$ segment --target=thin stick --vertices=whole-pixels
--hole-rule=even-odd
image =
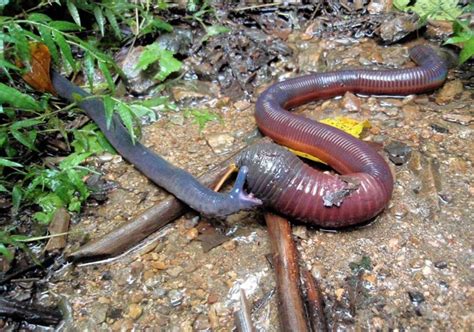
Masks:
[[[67,256],[73,260],[94,260],[108,258],[122,253],[135,245],[157,230],[184,214],[188,209],[186,205],[182,203],[171,195],[156,205],[150,208],[137,217],[121,225],[107,234],[96,240],[81,247]],[[228,160],[224,161],[212,170],[198,178],[205,186],[214,187],[228,171],[228,165],[233,162],[234,155]]]
[[[325,315],[324,308],[324,299],[320,287],[319,283],[308,270],[303,270],[302,273],[303,279],[304,293],[306,294],[305,303],[306,308],[308,313],[310,323],[313,331],[319,331],[324,332],[328,331],[328,327],[327,322]]]
[[[243,289],[240,289],[240,309],[234,313],[234,317],[236,328],[238,332],[256,332],[255,328],[252,322],[250,306],[247,298]]]
[[[284,331],[309,331],[305,315],[305,311],[300,291],[299,280],[299,268],[296,247],[293,241],[291,231],[291,226],[287,220],[271,213],[265,213],[265,218],[272,246],[273,254],[273,264],[276,276],[277,288],[279,299],[279,308],[281,329]]]
[[[213,190],[215,191],[219,191],[223,185],[228,179],[232,174],[238,170],[237,166],[234,164],[232,164],[228,166],[228,170],[227,171],[222,177],[219,182],[215,185]]]

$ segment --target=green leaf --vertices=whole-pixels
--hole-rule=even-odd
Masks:
[[[0,104],[8,104],[13,107],[23,109],[41,110],[41,106],[35,99],[28,95],[22,93],[16,89],[10,87],[0,82]]]
[[[31,130],[25,133],[15,130],[12,129],[11,132],[12,136],[19,142],[29,148],[29,149],[37,151],[34,144],[36,139],[37,133],[35,130]]]
[[[44,43],[48,48],[53,59],[54,63],[59,63],[59,54],[51,34],[52,30],[43,26],[38,26],[38,30],[41,36]]]
[[[73,197],[71,201],[69,202],[68,206],[68,210],[72,212],[80,212],[80,208],[82,203],[77,197]]]
[[[52,19],[47,15],[40,13],[35,12],[29,15],[28,16],[28,20],[39,23],[47,23],[51,21]]]
[[[65,21],[51,21],[49,24],[51,28],[61,31],[66,32],[72,32],[81,30],[81,27],[78,25],[71,22]]]
[[[105,29],[104,28],[105,23],[105,19],[101,8],[99,6],[95,6],[94,9],[94,14],[95,18],[100,30],[101,35],[104,36]]]
[[[459,60],[460,64],[464,63],[465,62],[474,56],[474,37],[464,43],[463,48],[460,53]]]
[[[396,8],[401,11],[405,11],[407,7],[410,2],[410,0],[393,0],[393,6]]]
[[[142,105],[137,104],[133,104],[129,107],[131,107],[132,111],[135,115],[135,116],[139,118],[144,117],[148,117],[150,121],[156,121],[156,113],[151,109]]]
[[[23,165],[9,160],[4,158],[0,157],[0,166],[13,167],[23,167]]]
[[[17,54],[23,62],[28,62],[31,57],[28,40],[27,39],[24,33],[24,30],[19,27],[20,26],[14,25],[10,25],[12,26],[8,26],[11,36],[15,45],[15,47]]]
[[[106,123],[107,129],[110,129],[110,126],[111,124],[115,106],[116,102],[109,96],[104,96],[104,106],[106,119]]]
[[[75,153],[71,154],[62,160],[59,166],[60,170],[67,170],[72,169],[77,166],[83,163],[83,162],[92,154],[88,152],[86,153]]]
[[[167,50],[163,50],[161,54],[159,62],[160,66],[160,70],[159,73],[154,77],[161,81],[165,80],[171,73],[180,71],[182,66],[182,63],[173,56],[173,53]]]
[[[84,61],[84,68],[87,78],[89,85],[89,87],[92,94],[93,91],[93,84],[95,68],[94,65],[95,61],[93,56],[92,56],[90,52],[86,52],[85,54]]]
[[[174,57],[172,52],[162,48],[159,44],[155,43],[154,44],[148,45],[142,53],[136,66],[138,68],[142,70],[146,70],[153,62],[159,61],[160,69],[158,73],[155,78],[162,81],[168,77],[171,73],[179,71],[181,69],[182,63]]]
[[[33,119],[27,119],[25,120],[17,121],[10,126],[10,129],[13,130],[17,130],[23,128],[27,128],[43,123],[43,120]]]
[[[72,54],[71,49],[69,45],[66,41],[61,32],[55,31],[53,31],[53,35],[56,42],[60,49],[62,54],[67,62],[74,71],[76,67],[76,63]]]
[[[142,101],[141,104],[142,105],[146,107],[156,107],[164,105],[168,103],[169,101],[167,96],[157,96],[159,97],[155,97],[148,99]]]
[[[5,60],[1,59],[0,60],[0,67],[7,68],[13,70],[18,71],[21,69],[19,68],[13,64]]]
[[[159,60],[161,55],[162,49],[158,44],[154,43],[155,44],[147,45],[145,49],[140,56],[136,66],[137,69],[145,70],[149,67],[148,66],[154,63]]]
[[[118,40],[121,40],[122,38],[122,34],[119,26],[116,19],[115,15],[110,9],[106,8],[105,11],[105,16],[110,24],[115,35]]]
[[[160,30],[165,30],[163,31],[169,32],[173,31],[173,26],[166,22],[158,18],[154,18],[151,22],[151,25],[156,28]]]
[[[213,25],[211,26],[207,26],[206,28],[206,32],[207,36],[214,36],[232,31],[227,27],[219,25]]]
[[[0,185],[0,192],[9,192],[7,188],[1,184]]]
[[[14,214],[16,214],[19,209],[22,200],[23,194],[23,192],[20,186],[19,185],[15,185],[12,190],[12,209]]]
[[[474,37],[468,34],[463,34],[465,35],[460,35],[454,36],[448,39],[443,43],[446,44],[458,44],[466,42],[470,39]]]
[[[394,6],[398,9],[405,11],[412,11],[418,14],[420,17],[428,19],[443,20],[453,21],[462,14],[462,10],[459,4],[459,0],[417,0],[413,6],[409,6],[407,2],[402,0],[403,1],[394,1]]]
[[[78,26],[81,26],[81,21],[79,13],[77,8],[74,3],[69,0],[66,3],[70,14],[73,19]]]
[[[108,68],[106,63],[101,61],[98,61],[98,66],[99,68],[102,72],[112,93],[115,91],[115,86],[114,81],[110,72]]]
[[[53,193],[48,193],[48,194],[40,196],[34,201],[42,208],[43,212],[37,213],[34,214],[35,219],[45,224],[50,222],[56,209],[65,205],[65,203],[57,194]]]
[[[89,191],[82,178],[79,174],[79,173],[72,169],[68,169],[66,172],[69,180],[75,187],[76,189],[80,194],[81,201],[85,200],[89,195]]]
[[[127,129],[129,133],[133,143],[135,143],[135,133],[133,123],[133,118],[131,110],[127,104],[121,102],[116,104],[116,108],[119,115],[124,125]]]
[[[187,109],[184,113],[185,117],[192,117],[194,118],[194,122],[199,125],[199,131],[203,130],[207,123],[211,121],[216,121],[221,119],[218,114],[213,113],[207,110],[191,109]]]
[[[76,153],[82,153],[86,152],[91,153],[101,153],[105,151],[112,153],[115,153],[115,151],[103,134],[94,123],[91,123],[78,130],[74,131],[74,141],[70,144],[73,146]]]
[[[2,148],[8,140],[8,134],[5,130],[1,130],[3,131],[0,131],[0,148]]]
[[[0,243],[0,254],[4,256],[8,261],[12,261],[14,257],[12,253],[7,249],[3,243]]]

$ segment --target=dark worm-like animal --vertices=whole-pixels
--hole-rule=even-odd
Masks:
[[[290,79],[270,86],[259,98],[256,105],[256,120],[261,131],[278,143],[296,150],[318,157],[341,175],[327,174],[311,168],[291,153],[273,144],[258,145],[242,155],[238,164],[250,168],[247,180],[250,191],[262,200],[264,204],[284,214],[309,223],[332,228],[347,226],[367,221],[378,214],[385,208],[391,197],[393,189],[393,178],[389,167],[382,157],[372,148],[362,141],[338,129],[289,112],[287,110],[315,99],[328,98],[350,91],[355,93],[387,95],[401,95],[424,92],[435,89],[443,83],[447,74],[447,65],[429,46],[417,45],[410,50],[410,56],[418,66],[413,68],[376,71],[360,69],[311,74],[306,76]]]
[[[78,104],[99,127],[113,147],[126,159],[157,185],[163,188],[194,209],[207,216],[221,217],[245,209],[250,209],[261,204],[260,200],[244,192],[243,188],[248,169],[244,166],[240,170],[233,188],[228,194],[217,193],[199,183],[192,175],[185,171],[172,165],[161,157],[138,142],[133,142],[127,130],[117,116],[113,116],[111,125],[107,126],[104,104],[100,98],[91,95],[53,70],[51,74],[52,83],[56,93],[61,97]]]

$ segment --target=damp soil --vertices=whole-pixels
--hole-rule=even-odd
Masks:
[[[371,122],[371,127],[364,132],[363,139],[373,143],[389,161],[396,179],[393,197],[385,211],[367,225],[337,232],[318,229],[296,223],[292,229],[303,263],[320,282],[326,302],[326,314],[332,327],[343,330],[377,329],[470,330],[474,325],[473,306],[474,302],[472,245],[473,241],[472,220],[474,187],[472,183],[473,91],[468,88],[469,83],[451,70],[444,88],[432,93],[398,98],[346,95],[339,98],[312,103],[295,110],[302,116],[318,119],[340,115]],[[44,304],[60,302],[68,315],[61,328],[68,331],[91,330],[162,330],[177,331],[206,330],[227,331],[234,327],[233,313],[239,304],[239,289],[243,288],[252,306],[255,325],[260,331],[279,331],[278,310],[273,272],[267,257],[271,250],[261,212],[242,212],[223,221],[206,220],[191,212],[162,229],[131,251],[112,260],[88,265],[66,266],[52,274],[42,300]],[[210,122],[203,129],[178,112],[164,115],[160,120],[144,128],[142,142],[174,164],[196,175],[201,174],[249,143],[257,135],[253,115],[255,98],[265,86],[261,85],[251,98],[244,96],[232,100],[223,94],[208,93],[193,101],[193,107],[211,108],[221,116],[221,121]],[[294,55],[286,62],[279,61],[272,64],[272,81],[309,72],[366,66],[375,69],[413,66],[407,55],[410,44],[383,47],[368,39],[307,39],[300,34],[290,34],[287,41]],[[84,242],[97,238],[160,201],[165,194],[126,162],[117,156],[94,160],[106,178],[119,186],[110,192],[105,202],[87,207],[80,221],[73,226],[69,252]],[[209,246],[199,232],[204,223],[211,225],[219,236],[226,235],[219,246]]]

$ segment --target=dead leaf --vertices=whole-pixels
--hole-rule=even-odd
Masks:
[[[49,92],[56,95],[55,89],[53,88],[50,76],[51,54],[50,56],[49,50],[46,45],[39,43],[30,43],[31,63],[31,71],[27,73],[22,76],[25,81],[32,87],[36,90],[40,92]]]

